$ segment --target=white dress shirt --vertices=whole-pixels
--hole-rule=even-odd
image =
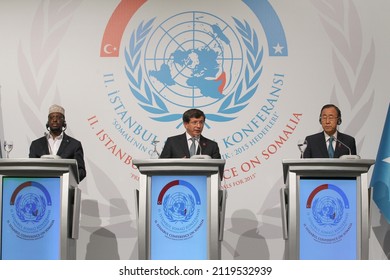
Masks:
[[[187,133],[186,134],[187,138],[188,149],[190,150],[190,148],[192,144],[192,138],[194,138]],[[199,139],[198,137],[195,141],[195,151],[199,150],[198,149]]]
[[[333,142],[332,144],[334,152],[336,148],[337,131],[333,134]],[[324,132],[326,142],[327,148],[327,150],[329,146],[329,142],[330,136],[328,135]]]
[[[58,150],[63,139],[63,133],[62,133],[58,136],[53,138],[53,137],[49,132],[47,135],[48,143],[49,153],[52,155],[57,155]]]

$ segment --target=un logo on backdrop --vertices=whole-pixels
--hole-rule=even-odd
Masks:
[[[191,11],[174,15],[167,19],[157,26],[153,27],[154,19],[142,23],[132,32],[129,44],[125,51],[126,59],[126,74],[128,78],[130,90],[140,106],[155,120],[165,122],[174,121],[180,119],[181,115],[170,113],[169,105],[187,108],[203,108],[217,103],[218,113],[208,115],[208,119],[216,121],[227,121],[233,119],[234,115],[246,107],[258,88],[258,80],[261,74],[263,50],[259,45],[257,34],[251,28],[247,22],[236,19],[234,29],[222,19],[209,13]],[[241,45],[241,40],[245,40],[245,48]],[[143,60],[141,58],[142,54],[141,50],[145,50]],[[252,62],[244,66],[244,61]]]
[[[199,108],[207,113],[206,129],[216,128],[227,123],[231,124],[230,129],[218,134],[215,140],[221,143],[224,159],[228,159],[248,153],[252,149],[257,154],[257,146],[274,127],[279,118],[278,104],[288,92],[284,90],[285,84],[285,59],[288,55],[287,41],[282,24],[276,12],[267,0],[230,1],[228,9],[221,9],[216,6],[225,5],[224,1],[219,0],[210,5],[209,1],[185,2],[171,0],[166,3],[156,2],[121,1],[110,18],[102,39],[100,53],[110,70],[103,75],[105,92],[115,115],[112,124],[121,137],[142,152],[149,152],[148,147],[152,141],[162,137],[156,127],[166,129],[181,127],[182,112],[190,108]],[[271,154],[275,154],[279,146],[272,143],[261,154],[267,160]],[[286,127],[293,130],[299,119],[299,113],[290,119],[293,124]],[[159,13],[158,9],[163,5],[169,6],[169,2],[178,4]],[[284,130],[280,137],[284,142],[292,132]],[[249,171],[245,166],[233,167],[245,173]],[[255,155],[254,161],[260,163],[259,155]],[[107,137],[103,133],[101,142]]]

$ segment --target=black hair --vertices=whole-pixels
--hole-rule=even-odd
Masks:
[[[200,109],[192,108],[194,109],[190,109],[184,112],[182,118],[183,122],[187,123],[189,122],[191,118],[199,118],[204,117],[205,120],[206,118],[206,117],[203,111],[199,110]]]

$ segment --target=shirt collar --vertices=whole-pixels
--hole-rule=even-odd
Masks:
[[[193,137],[186,132],[187,141],[191,140]],[[199,140],[200,138],[200,136],[196,137],[195,138]]]
[[[64,135],[63,131],[59,136],[53,138],[51,134],[49,132],[46,137],[47,137],[48,141],[49,139],[56,140],[62,140],[64,136]]]
[[[327,143],[330,137],[327,133],[324,132],[325,138],[325,140]],[[338,131],[336,131],[333,135],[333,137],[337,139],[337,137]]]

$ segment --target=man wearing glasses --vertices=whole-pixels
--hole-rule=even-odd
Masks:
[[[336,106],[332,104],[327,104],[322,107],[319,119],[320,124],[322,125],[323,131],[306,137],[307,147],[303,155],[304,158],[338,158],[344,155],[357,155],[355,139],[351,136],[342,133],[337,130],[337,126],[341,124],[342,122],[340,109]]]
[[[207,155],[214,159],[220,159],[221,156],[217,142],[209,139],[201,135],[203,130],[206,118],[204,112],[198,109],[189,109],[182,115],[183,124],[186,130],[186,132],[182,134],[174,136],[168,138],[161,153],[160,158],[190,158],[197,155],[207,156]]]

